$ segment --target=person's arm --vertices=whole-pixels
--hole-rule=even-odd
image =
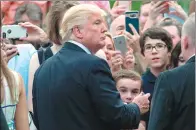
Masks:
[[[145,71],[147,67],[147,62],[146,62],[144,57],[141,53],[141,49],[139,43],[140,36],[132,24],[129,25],[129,26],[133,33],[133,35],[128,32],[125,31],[124,34],[125,38],[126,36],[127,41],[127,45],[129,45],[129,47],[133,49],[133,53],[135,57],[136,62],[138,67],[136,67],[141,69],[141,73],[145,72]]]
[[[155,88],[153,96],[151,105],[151,109],[149,121],[148,128],[150,130],[163,130],[170,129],[169,126],[169,125],[171,122],[172,113],[173,107],[173,94],[171,89],[170,86],[169,82],[171,82],[171,80],[167,77],[165,73],[162,73],[158,78],[155,84]]]
[[[30,61],[29,68],[29,74],[28,78],[29,76],[28,83],[28,105],[29,111],[33,112],[33,108],[32,97],[32,89],[34,77],[34,75],[36,71],[39,67],[40,66],[38,57],[38,53],[34,53]]]
[[[23,81],[22,77],[18,74],[19,78],[19,101],[17,105],[16,104],[15,120],[16,126],[16,130],[29,130],[28,117],[28,112],[26,98],[25,90]]]
[[[89,73],[87,85],[87,89],[89,93],[96,113],[103,122],[107,122],[112,128],[119,129],[133,129],[138,127],[140,120],[140,112],[143,113],[143,110],[140,111],[139,107],[137,107],[141,105],[135,105],[138,103],[124,104],[120,98],[120,95],[116,88],[115,83],[112,77],[109,66],[108,65],[105,61],[101,59],[97,59],[96,61],[92,61],[93,63],[91,69]],[[142,96],[146,99],[139,100],[142,102],[145,100],[147,100],[147,96]]]
[[[4,13],[7,11],[8,11],[8,10],[13,2],[14,1],[1,1],[1,12]]]
[[[151,4],[153,5],[151,5],[149,15],[147,20],[142,31],[140,32],[142,33],[149,28],[150,28],[155,25],[157,21],[156,20],[159,15],[163,14],[163,12],[165,12],[168,8],[167,4],[163,4],[163,1],[160,1],[156,3],[152,2]]]
[[[188,17],[188,15],[187,14],[181,6],[181,4],[180,6],[177,2],[171,1],[169,2],[168,2],[170,6],[170,7],[176,9],[174,11],[170,11],[169,14],[175,15],[184,20],[185,21]]]

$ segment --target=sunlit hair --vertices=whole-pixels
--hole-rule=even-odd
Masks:
[[[5,78],[8,84],[9,89],[10,91],[11,99],[13,102],[17,100],[16,99],[15,89],[17,85],[16,81],[14,77],[14,75],[8,67],[6,62],[2,54],[2,51],[4,51],[3,48],[3,44],[5,44],[1,39],[1,87],[3,87],[3,91],[4,91],[4,87],[3,80]],[[2,98],[6,98],[1,96],[1,102],[1,104],[4,99],[2,99]]]
[[[110,39],[112,42],[112,44],[115,51],[115,49],[114,43],[111,33],[107,32],[106,33],[105,31],[105,35],[110,38]]]
[[[118,71],[114,73],[113,72],[113,77],[116,82],[117,82],[121,79],[126,78],[138,81],[139,79],[141,82],[141,78],[140,74],[132,70],[129,70],[123,69]]]
[[[74,26],[82,27],[82,25],[84,25],[87,21],[90,16],[95,13],[98,13],[102,15],[103,17],[106,16],[106,13],[101,9],[97,6],[96,5],[86,4],[79,4],[81,5],[77,5],[70,8],[64,15],[62,21],[60,33],[61,36],[63,41],[64,42],[70,39],[72,35],[72,30]]]

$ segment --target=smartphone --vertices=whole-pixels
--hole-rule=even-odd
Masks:
[[[126,43],[126,40],[124,35],[121,35],[113,37],[114,44],[115,48],[115,50],[117,50],[121,51],[121,52],[124,56],[128,50]]]
[[[2,26],[1,35],[2,37],[8,39],[17,39],[27,37],[27,32],[26,28],[24,28],[19,25],[4,25]]]
[[[129,24],[132,24],[138,33],[139,35],[139,11],[128,11],[130,12],[125,12],[125,25],[126,31],[133,35],[133,33],[130,27],[129,28]]]

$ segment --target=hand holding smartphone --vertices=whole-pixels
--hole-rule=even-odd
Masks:
[[[126,43],[126,41],[125,36],[121,35],[118,36],[114,37],[113,36],[114,45],[116,50],[119,50],[124,56],[128,50]]]
[[[2,38],[11,39],[18,39],[22,38],[27,37],[27,29],[24,28],[19,25],[3,25],[2,28],[1,34]]]
[[[139,12],[137,11],[128,11],[130,12],[126,12],[125,15],[125,25],[126,31],[133,35],[134,35],[134,34],[129,25],[130,24],[132,24],[134,28],[135,28],[139,35]]]

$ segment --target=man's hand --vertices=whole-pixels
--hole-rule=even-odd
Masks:
[[[150,103],[148,97],[149,99],[150,95],[149,93],[145,94],[142,93],[140,94],[133,99],[133,103],[137,104],[140,109],[141,114],[143,114],[149,111],[149,105]]]
[[[46,33],[39,27],[29,22],[24,22],[26,23],[19,23],[19,25],[27,29],[28,36],[24,38],[19,39],[21,40],[28,41],[28,42],[43,43],[48,43],[49,41],[49,40]]]

